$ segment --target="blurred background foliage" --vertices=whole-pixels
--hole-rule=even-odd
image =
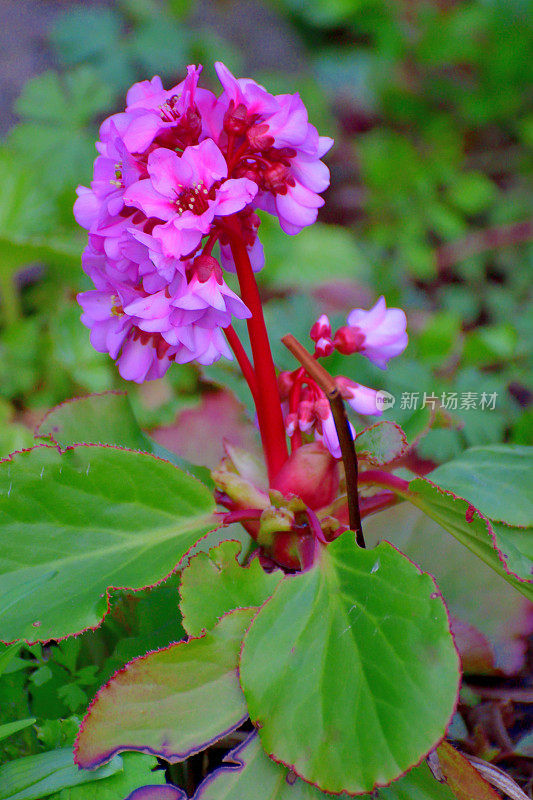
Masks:
[[[325,309],[338,324],[353,306],[370,304],[383,292],[389,305],[402,305],[409,315],[410,348],[384,374],[359,358],[330,359],[330,369],[392,392],[398,400],[389,417],[406,421],[410,411],[399,406],[403,391],[439,396],[444,392],[498,393],[495,410],[437,410],[434,429],[419,445],[420,457],[438,462],[450,458],[466,446],[502,440],[527,443],[533,440],[532,381],[533,316],[531,312],[533,119],[530,65],[533,59],[533,4],[525,0],[400,0],[305,0],[189,2],[185,0],[120,0],[114,3],[60,3],[50,19],[41,10],[47,63],[55,67],[28,79],[13,107],[17,118],[0,147],[0,324],[0,449],[3,453],[32,442],[31,428],[49,407],[71,396],[127,387],[142,425],[152,427],[171,424],[182,407],[196,404],[203,380],[243,388],[229,366],[172,368],[163,380],[140,387],[125,386],[109,358],[92,350],[75,301],[76,292],[89,286],[79,264],[85,238],[71,217],[75,186],[90,182],[98,122],[123,105],[124,92],[132,82],[159,74],[168,86],[182,79],[186,63],[204,63],[204,81],[218,92],[211,64],[219,58],[239,74],[249,74],[275,92],[300,91],[320,132],[334,136],[337,143],[327,158],[333,180],[317,225],[288,240],[273,220],[265,217],[260,230],[268,261],[261,278],[274,337],[291,330],[305,342],[314,315]],[[291,357],[275,344],[281,366],[292,368]]]

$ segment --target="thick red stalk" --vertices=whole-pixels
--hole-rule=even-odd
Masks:
[[[288,451],[274,363],[265,324],[259,292],[246,247],[237,220],[231,218],[230,244],[238,276],[242,299],[253,315],[247,321],[257,387],[257,399],[256,404],[259,426],[268,469],[269,481],[273,480],[288,458]]]

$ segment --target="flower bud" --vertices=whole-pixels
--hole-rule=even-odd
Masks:
[[[280,398],[282,401],[287,399],[294,383],[294,376],[292,372],[286,371],[281,371],[277,377],[277,381]]]
[[[249,124],[247,120],[248,114],[246,106],[242,103],[241,103],[235,107],[232,101],[224,116],[223,125],[225,132],[239,136],[245,134]]]
[[[322,338],[331,338],[331,325],[328,317],[326,314],[322,314],[312,326],[309,334],[312,341],[317,342]]]
[[[223,278],[222,270],[216,258],[210,255],[201,254],[194,259],[193,266],[194,269],[199,282],[204,283],[211,278],[214,273],[217,283],[222,284]]]
[[[300,447],[293,452],[272,483],[273,488],[278,489],[286,496],[295,495],[301,498],[306,505],[313,509],[321,508],[332,502],[336,495],[339,481],[338,471],[336,461],[324,446],[317,441]]]
[[[317,544],[310,530],[301,533],[293,532],[279,532],[275,537],[270,552],[273,560],[278,564],[288,570],[305,570],[310,568],[314,562],[317,548]]]
[[[274,145],[275,141],[274,137],[269,134],[269,126],[265,123],[260,123],[262,124],[255,125],[248,129],[247,133],[247,137],[251,147],[255,150],[266,150],[270,148]]]
[[[333,341],[333,345],[341,354],[348,355],[358,352],[362,349],[365,341],[365,335],[356,329],[348,326],[342,326],[335,334]]]

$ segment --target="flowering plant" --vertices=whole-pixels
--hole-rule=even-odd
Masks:
[[[201,68],[189,66],[185,80],[167,91],[157,77],[131,87],[125,110],[103,121],[91,187],[79,187],[74,215],[89,234],[82,265],[95,288],[78,296],[94,348],[111,355],[124,379],[140,382],[161,377],[171,365],[235,358],[254,399],[265,464],[228,443],[223,461],[212,474],[172,457],[139,431],[121,397],[106,395],[85,406],[83,399],[52,412],[42,430],[52,441],[8,459],[0,476],[4,534],[25,522],[22,534],[12,538],[6,593],[23,586],[24,608],[4,613],[1,633],[6,640],[50,641],[97,626],[109,608],[110,591],[120,586],[135,589],[156,584],[180,567],[179,604],[186,638],[132,660],[97,693],[79,730],[74,756],[81,769],[93,770],[127,749],[152,753],[171,764],[182,762],[245,727],[246,737],[196,789],[195,798],[306,798],[366,794],[392,783],[391,796],[453,797],[435,779],[423,761],[442,741],[457,703],[460,667],[446,607],[433,578],[385,540],[367,550],[362,521],[407,501],[454,536],[520,592],[531,598],[530,565],[522,532],[528,512],[521,502],[504,510],[498,499],[502,467],[519,473],[517,493],[530,458],[526,448],[477,448],[422,479],[405,468],[415,440],[391,421],[361,423],[384,412],[384,394],[343,376],[332,377],[321,362],[335,352],[350,358],[360,354],[382,370],[407,347],[406,315],[380,297],[370,310],[355,308],[335,333],[324,313],[310,327],[311,352],[290,334],[282,339],[296,359],[293,371],[276,371],[255,274],[265,266],[257,210],[276,216],[285,234],[294,235],[316,220],[330,176],[322,159],[333,143],[316,132],[298,95],[272,95],[252,80],[235,78],[222,63],[215,66],[223,89],[220,97],[198,86]],[[185,798],[182,789],[169,783],[136,788],[129,800],[160,800]],[[42,500],[42,514],[29,522],[25,505],[29,495]],[[251,358],[231,322],[247,320]],[[440,763],[454,785],[448,749],[439,745]],[[356,427],[347,419],[345,402],[357,415]]]

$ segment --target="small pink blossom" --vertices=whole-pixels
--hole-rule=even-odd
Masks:
[[[381,415],[383,410],[379,405],[377,399],[380,392],[355,382],[343,376],[336,377],[336,383],[340,390],[342,396],[348,403],[353,410],[362,415]]]
[[[164,255],[176,257],[183,256],[194,250],[204,235],[208,233],[215,216],[225,216],[238,212],[252,200],[257,191],[257,185],[245,178],[227,180],[227,164],[222,153],[212,140],[207,139],[198,145],[186,148],[181,158],[172,150],[160,148],[149,154],[147,167],[149,177],[134,184],[125,193],[125,202],[138,208],[148,217],[153,217],[165,223],[154,228],[153,236],[161,241]]]
[[[184,292],[172,299],[171,303],[174,309],[171,315],[171,320],[174,326],[184,326],[195,323],[199,326],[208,328],[225,327],[231,324],[231,318],[244,319],[251,316],[251,312],[238,296],[227,286],[222,277],[222,271],[216,259],[210,256],[199,256],[193,263],[193,274]]]
[[[348,316],[347,320],[348,324],[337,331],[334,340],[335,347],[342,353],[349,354],[356,352],[360,352],[381,369],[386,369],[389,360],[403,352],[408,344],[408,336],[406,332],[407,321],[405,313],[399,308],[387,309],[383,295],[378,300],[374,307],[368,311],[361,309],[353,309]]]

